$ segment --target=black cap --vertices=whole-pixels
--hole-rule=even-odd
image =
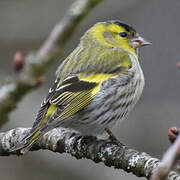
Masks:
[[[136,30],[130,26],[124,23],[117,20],[111,20],[113,21],[108,21],[109,23],[113,23],[123,27],[129,32],[136,32]]]

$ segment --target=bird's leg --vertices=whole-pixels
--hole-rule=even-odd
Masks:
[[[118,141],[116,137],[114,135],[110,130],[111,129],[105,128],[105,130],[109,136],[109,140],[110,138],[113,142],[117,142]]]
[[[109,136],[109,139],[114,143],[118,145],[124,146],[124,144],[119,141],[111,131],[110,129],[106,128],[105,129],[105,130]]]

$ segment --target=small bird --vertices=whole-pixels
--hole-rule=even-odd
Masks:
[[[106,131],[108,134],[113,136],[110,129],[116,124],[116,122],[124,120],[132,109],[139,99],[143,90],[144,84],[144,76],[138,60],[138,48],[143,46],[151,44],[145,40],[130,26],[117,20],[111,20],[113,21],[100,22],[91,27],[82,37],[79,44],[74,50],[63,62],[59,67],[57,71],[57,77],[53,85],[49,90],[48,94],[43,101],[35,121],[29,134],[23,138],[22,143],[12,148],[11,151],[19,150],[23,153],[26,153],[39,138],[47,132],[54,128],[61,127],[73,129],[83,135],[91,135],[95,136],[103,133]]]

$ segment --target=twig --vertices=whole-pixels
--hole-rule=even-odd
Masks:
[[[169,127],[168,136],[170,143],[174,143],[180,133],[180,128],[179,128],[175,126],[174,126],[170,128]]]
[[[54,129],[46,134],[32,147],[31,151],[42,149],[46,149],[50,150],[54,152],[63,153],[68,153],[80,160],[82,158],[90,159],[96,163],[102,162],[109,167],[113,166],[114,168],[121,169],[125,170],[126,172],[130,172],[134,174],[139,177],[144,177],[149,178],[154,170],[159,164],[159,160],[150,156],[146,152],[141,153],[135,150],[116,142],[112,142],[109,140],[101,140],[94,137],[83,137],[73,132],[66,129],[58,128],[59,129]],[[20,143],[23,137],[28,133],[30,129],[24,128],[17,128],[0,134],[0,156],[7,156],[11,154],[20,155],[19,152],[9,152],[9,149],[15,144]],[[174,180],[180,177],[178,173],[171,171],[168,176],[168,180]]]
[[[8,113],[15,109],[17,104],[23,96],[33,89],[39,86],[39,82],[38,80],[42,74],[49,68],[49,65],[52,65],[62,52],[65,45],[70,38],[73,32],[80,22],[88,13],[93,8],[99,3],[104,0],[76,0],[71,6],[64,17],[55,27],[52,31],[50,35],[45,42],[38,51],[33,53],[26,57],[24,61],[25,63],[24,69],[22,71],[19,75],[17,79],[5,85],[0,88],[0,126],[7,121]],[[61,59],[59,63],[62,61]]]
[[[168,174],[176,164],[180,157],[180,136],[179,134],[176,140],[167,151],[164,155],[160,164],[154,172],[152,176],[151,180],[162,180],[167,179],[165,178],[169,175]]]

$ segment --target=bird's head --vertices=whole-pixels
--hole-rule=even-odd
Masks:
[[[93,39],[93,43],[97,42],[97,44],[103,45],[107,47],[118,48],[120,48],[133,54],[137,55],[138,49],[139,47],[144,46],[151,44],[143,38],[130,26],[126,24],[119,21],[109,21],[105,22],[101,22],[94,25],[87,33]]]

